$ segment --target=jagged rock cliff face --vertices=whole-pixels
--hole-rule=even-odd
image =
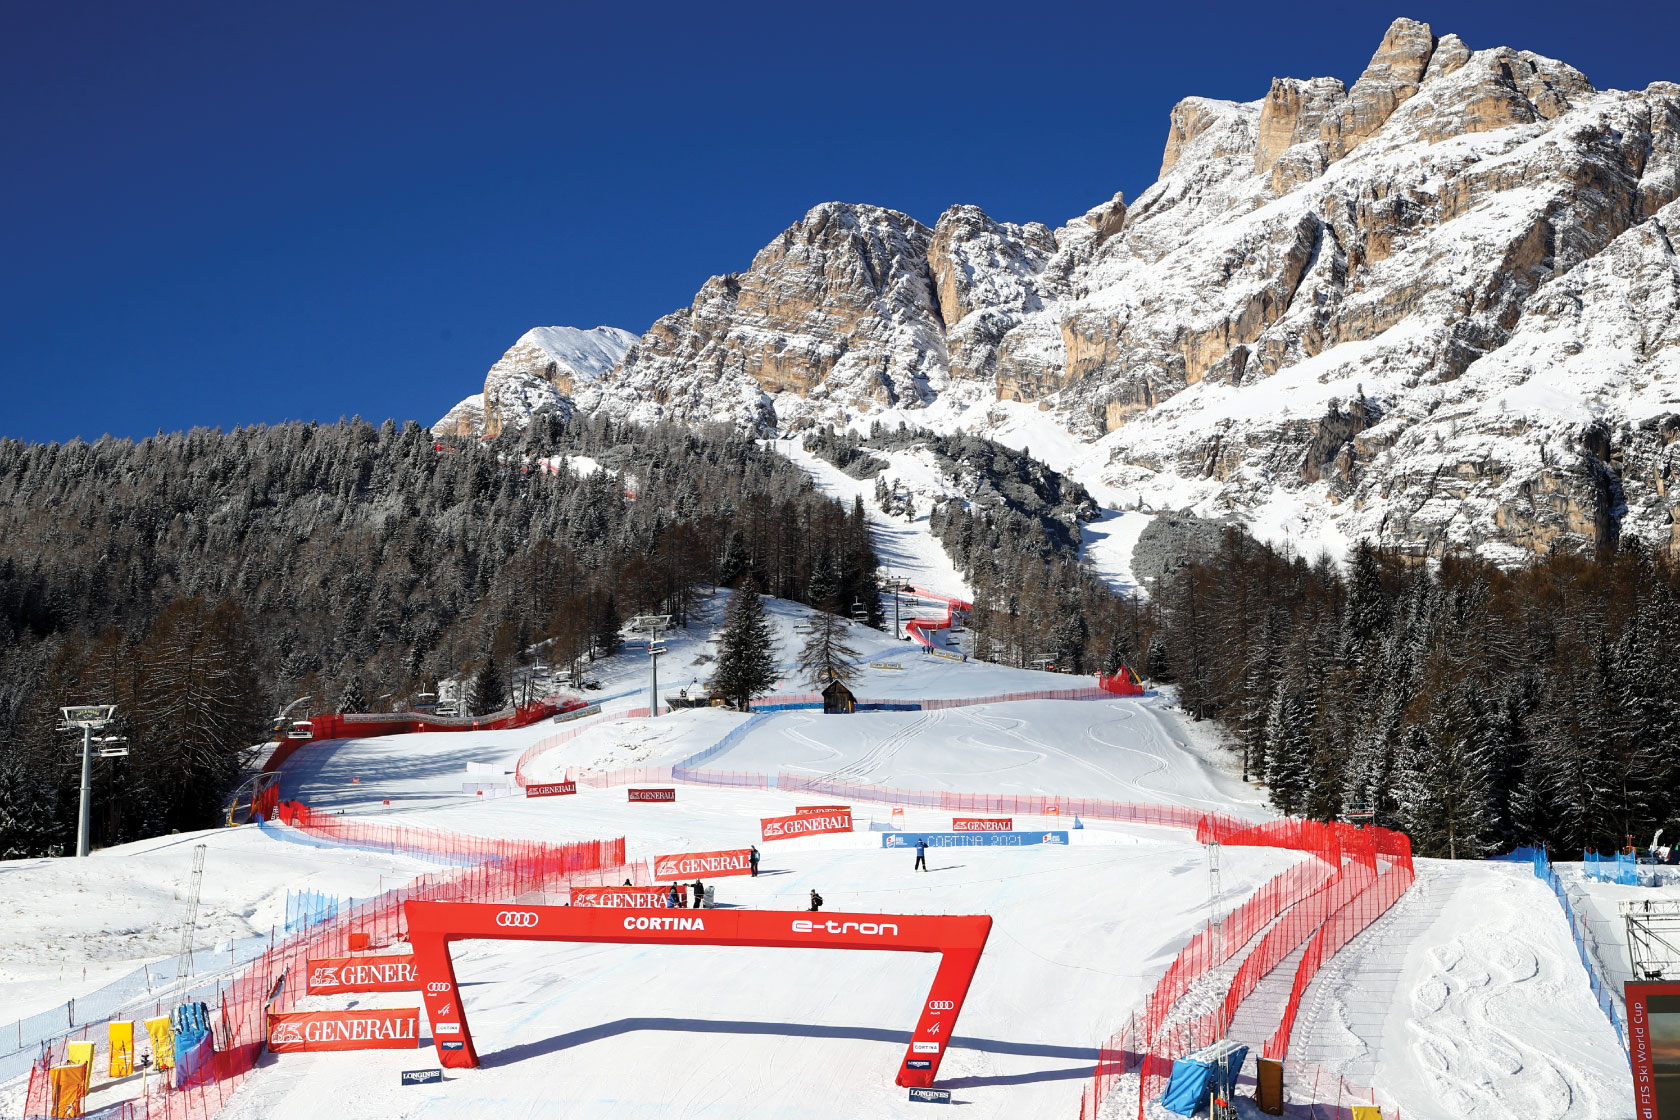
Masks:
[[[710,280],[689,308],[655,323],[610,373],[573,394],[577,406],[641,419],[728,420],[766,432],[820,422],[899,418],[1024,440],[1030,431],[1086,441],[1072,466],[1082,482],[1152,504],[1247,520],[1265,535],[1335,548],[1363,536],[1429,555],[1464,546],[1508,560],[1556,545],[1606,545],[1629,533],[1680,555],[1680,432],[1680,86],[1661,82],[1641,91],[1599,91],[1567,64],[1505,47],[1480,50],[1405,18],[1393,23],[1358,81],[1280,78],[1253,103],[1189,97],[1172,110],[1159,180],[1129,205],[1120,195],[1057,228],[999,223],[971,205],[950,208],[931,229],[891,210],[834,203],[819,206],[759,254],[747,271]]]
[[[464,399],[432,427],[439,434],[496,436],[506,427],[523,427],[533,414],[554,409],[571,413],[572,396],[613,368],[637,340],[633,333],[604,325],[588,330],[558,326],[533,328],[518,339],[489,370],[481,396]]]

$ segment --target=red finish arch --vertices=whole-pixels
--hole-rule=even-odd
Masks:
[[[452,941],[480,939],[905,951],[941,954],[941,959],[896,1079],[899,1086],[926,1087],[933,1083],[992,926],[991,916],[910,915],[771,911],[569,907],[408,901],[404,905],[418,978],[441,1065],[465,1069],[479,1065],[448,948]]]

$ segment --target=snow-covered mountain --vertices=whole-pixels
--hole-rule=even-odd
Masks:
[[[1680,554],[1680,495],[1670,495],[1680,454],[1680,84],[1656,83],[1641,91],[1600,91],[1568,64],[1505,47],[1473,51],[1455,36],[1397,19],[1358,81],[1280,78],[1253,103],[1187,98],[1172,111],[1160,179],[1129,206],[1119,195],[1059,227],[998,223],[974,206],[951,207],[931,229],[890,209],[839,203],[820,204],[758,254],[745,272],[710,279],[689,307],[660,319],[607,374],[571,391],[576,407],[642,420],[733,421],[762,431],[901,418],[935,428],[966,428],[1039,453],[1100,493],[1135,495],[1139,504],[1245,519],[1263,536],[1334,550],[1363,536],[1429,555],[1457,545],[1509,560],[1558,544],[1608,544],[1625,535]],[[495,429],[487,384],[484,426]]]
[[[434,431],[454,434],[495,436],[506,426],[521,427],[536,413],[556,408],[570,410],[572,396],[610,370],[636,341],[634,333],[602,325],[589,330],[561,326],[535,327],[520,337],[488,371],[482,393],[464,400],[432,426]]]

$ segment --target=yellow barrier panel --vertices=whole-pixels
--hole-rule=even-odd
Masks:
[[[95,1044],[91,1041],[72,1041],[67,1043],[67,1051],[66,1064],[79,1064],[87,1067],[91,1070]]]
[[[81,1064],[53,1066],[49,1071],[49,1082],[51,1090],[53,1117],[81,1117],[87,1089],[89,1066]]]
[[[1353,1105],[1352,1110],[1352,1120],[1383,1120],[1381,1108],[1375,1105]]]
[[[129,1021],[113,1021],[108,1024],[108,1076],[114,1079],[129,1076],[133,1071],[134,1045],[134,1024]]]
[[[175,1061],[171,1023],[169,1016],[163,1016],[144,1021],[144,1026],[150,1037],[154,1067],[160,1070],[166,1070],[174,1067]]]

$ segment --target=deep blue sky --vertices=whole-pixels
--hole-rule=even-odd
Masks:
[[[1506,44],[1567,59],[1603,88],[1679,79],[1680,5],[1672,3],[1185,3],[596,4],[161,3],[7,5],[0,29],[0,434],[40,440],[355,414],[430,420],[481,385],[484,369],[529,325],[607,323],[638,331],[689,300],[708,275],[744,268],[756,250],[818,201],[841,199],[897,207],[930,224],[952,202],[977,203],[1001,219],[1059,224],[1121,189],[1133,198],[1155,178],[1171,105],[1187,94],[1254,100],[1274,75],[1356,77],[1394,15],[1424,19],[1478,48]]]

